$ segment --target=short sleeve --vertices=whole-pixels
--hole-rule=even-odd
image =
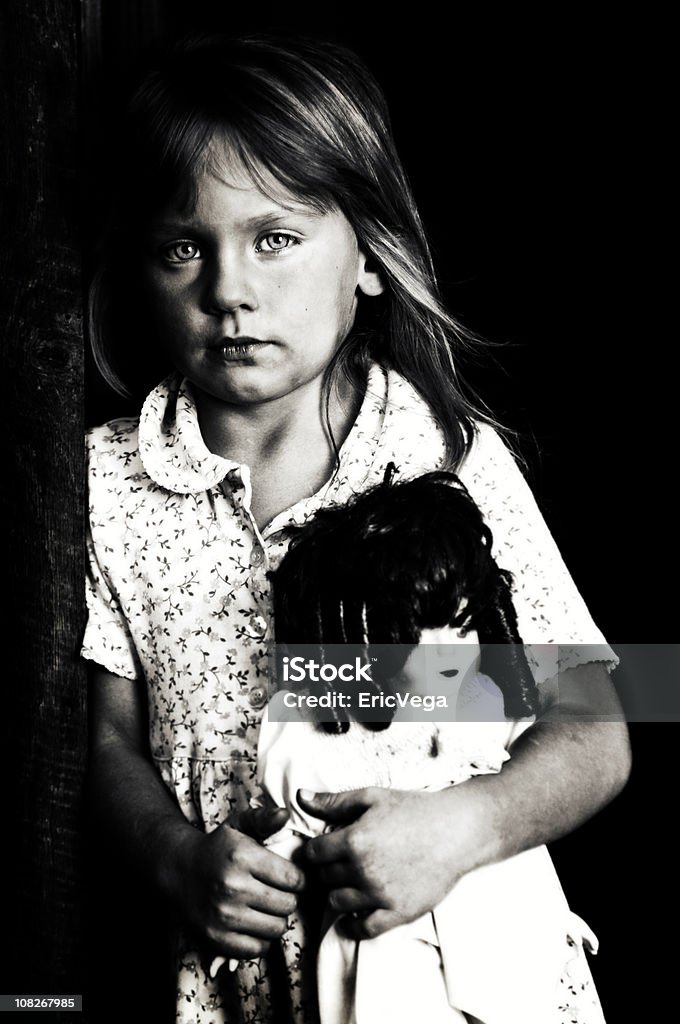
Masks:
[[[512,574],[514,582],[513,593],[520,634],[528,648],[527,654],[539,684],[559,671],[596,660],[605,663],[609,669],[616,667],[618,659],[595,624],[564,562],[527,483],[514,458],[495,430],[487,425],[480,425],[473,445],[459,470],[459,475],[482,512],[493,534],[493,550],[497,563]]]
[[[88,616],[81,648],[82,657],[97,663],[111,673],[132,680],[143,677],[142,669],[123,611],[106,567],[106,560],[111,558],[114,544],[107,544],[107,530],[112,531],[119,516],[110,513],[118,506],[119,498],[108,485],[109,475],[103,471],[97,451],[97,432],[93,431],[89,436],[88,455],[89,499],[89,519],[87,533],[87,561],[86,594]]]
[[[113,674],[133,680],[141,677],[142,673],[132,640],[118,601],[113,594],[99,565],[91,534],[88,530],[86,593],[88,616],[80,654],[85,658],[95,662]]]

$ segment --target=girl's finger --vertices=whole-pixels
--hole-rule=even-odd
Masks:
[[[242,896],[243,903],[253,910],[278,917],[286,917],[294,911],[297,905],[297,897],[293,894],[270,886],[252,877]]]
[[[286,859],[262,846],[254,845],[252,850],[248,851],[247,863],[242,864],[253,877],[266,885],[286,892],[293,893],[301,891],[304,886],[304,874],[296,866]]]
[[[311,864],[327,864],[342,860],[347,860],[348,854],[347,829],[341,828],[335,831],[310,839],[306,844],[303,851],[304,856]]]
[[[360,876],[354,867],[347,861],[338,861],[318,868],[316,875],[319,881],[326,889],[331,890],[348,887],[352,887],[358,890],[362,888]]]
[[[392,928],[403,923],[395,912],[381,909],[377,909],[364,916],[359,910],[358,916],[345,916],[339,925],[346,936],[357,940],[373,938],[388,931]]]
[[[270,945],[268,941],[235,932],[227,931],[212,938],[215,947],[221,951],[222,956],[214,959],[211,965],[211,970],[214,965],[214,973],[210,976],[215,977],[218,970],[230,960],[254,959],[263,956],[267,951]]]
[[[209,929],[209,936],[216,944],[229,946],[229,935],[235,934],[261,940],[271,940],[279,938],[287,928],[287,921],[285,916],[268,914],[248,907],[222,907],[218,919]]]
[[[289,812],[284,808],[263,808],[249,808],[242,816],[239,822],[239,829],[245,834],[260,841],[270,837],[282,828],[289,818]]]
[[[300,805],[304,810],[332,824],[345,825],[357,820],[380,796],[375,789],[370,787],[365,789],[332,793],[317,793],[301,788],[297,792],[297,798]]]
[[[374,901],[366,894],[356,889],[347,887],[335,889],[329,894],[328,903],[330,908],[340,913],[350,913],[367,914],[377,909]]]

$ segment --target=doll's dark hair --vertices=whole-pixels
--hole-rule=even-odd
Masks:
[[[384,483],[357,496],[346,505],[322,509],[295,535],[278,569],[272,573],[276,640],[293,651],[297,644],[315,644],[323,661],[335,645],[355,645],[367,661],[371,652],[380,651],[381,675],[374,671],[371,685],[378,694],[390,689],[387,678],[397,674],[425,628],[455,627],[465,631],[476,630],[482,650],[482,670],[492,677],[502,693],[507,718],[528,717],[536,712],[539,697],[526,659],[511,594],[512,575],[498,566],[492,554],[492,533],[465,487],[453,473],[433,472],[405,482],[390,483],[393,466],[389,465]],[[349,718],[340,706],[331,710],[331,721],[323,723],[328,732],[345,732]],[[381,722],[365,723],[377,729],[389,724],[383,713]],[[317,686],[320,691],[332,692],[327,682]]]
[[[408,181],[395,147],[386,103],[379,84],[355,54],[329,41],[271,36],[234,38],[218,35],[184,39],[153,60],[128,106],[123,127],[110,148],[112,211],[97,250],[89,306],[90,337],[97,368],[114,389],[139,399],[172,368],[146,320],[141,268],[145,232],[149,221],[171,203],[190,211],[195,202],[198,176],[207,169],[221,175],[230,158],[238,160],[263,192],[273,195],[282,189],[322,212],[338,209],[347,217],[362,250],[382,277],[384,295],[359,302],[356,322],[326,371],[326,394],[339,372],[361,389],[372,361],[391,367],[405,377],[428,403],[446,438],[450,467],[454,469],[471,444],[476,420],[496,422],[460,378],[460,356],[481,352],[483,343],[447,313],[439,295],[428,243]]]

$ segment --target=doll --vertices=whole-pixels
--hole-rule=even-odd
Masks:
[[[340,792],[376,785],[405,791],[417,788],[437,790],[504,768],[512,744],[540,713],[541,701],[518,630],[512,599],[512,579],[493,559],[491,531],[461,482],[453,474],[440,472],[393,484],[395,466],[389,465],[384,482],[343,507],[323,509],[298,532],[273,578],[275,616],[279,661],[315,651],[319,667],[359,661],[369,667],[360,684],[371,712],[357,707],[357,686],[330,669],[295,692],[287,682],[272,699],[261,728],[257,762],[265,801],[289,809],[287,825],[266,842],[286,857],[325,828],[300,801],[299,789]],[[545,1024],[558,1020],[569,959],[591,987],[581,944],[594,948],[597,941],[581,920],[570,913],[546,848],[541,847],[465,874],[441,903],[414,921],[360,942],[347,936],[342,913],[326,912],[317,962],[321,1024],[374,1024],[413,1020],[416,1013],[433,1024],[482,1020],[483,1024]],[[434,694],[445,695],[445,709],[422,715],[423,700],[407,714],[407,698]],[[587,1020],[599,1020],[595,997]]]

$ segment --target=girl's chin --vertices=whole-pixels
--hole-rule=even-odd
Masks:
[[[193,389],[199,409],[206,399],[212,403],[216,402],[234,406],[256,406],[286,400],[299,392],[300,384],[292,380],[288,386],[282,386],[278,374],[275,380],[267,379],[267,375],[256,367],[231,366],[227,369],[208,377],[194,378],[188,377]]]

